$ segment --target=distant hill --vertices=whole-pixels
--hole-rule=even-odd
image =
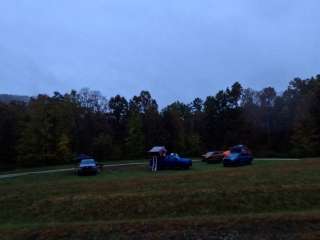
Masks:
[[[4,94],[0,94],[0,102],[8,103],[13,101],[28,102],[29,102],[30,98],[29,96],[16,95]]]

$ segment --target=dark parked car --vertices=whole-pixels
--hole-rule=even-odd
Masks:
[[[227,156],[225,156],[223,160],[223,164],[225,167],[232,166],[239,166],[248,165],[252,164],[253,158],[251,151],[245,146],[243,145],[237,145],[231,148],[230,147],[230,151]]]
[[[190,159],[182,158],[177,154],[173,153],[169,155],[164,157],[165,158],[159,158],[158,161],[157,169],[160,170],[179,169],[189,169],[192,165],[192,160]],[[150,161],[150,166],[152,166],[152,161]]]
[[[212,151],[207,153],[203,155],[202,156],[202,161],[206,162],[210,164],[222,163],[221,162],[223,161],[224,155],[223,151]]]
[[[76,171],[77,175],[81,176],[84,175],[94,175],[98,174],[101,170],[99,164],[98,165],[94,159],[84,159],[80,161],[79,166]]]

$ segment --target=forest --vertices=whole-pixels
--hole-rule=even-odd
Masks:
[[[196,157],[209,150],[224,150],[235,144],[246,144],[257,157],[309,157],[320,156],[320,75],[307,79],[296,78],[290,82],[286,90],[280,94],[271,86],[258,91],[248,88],[243,88],[239,82],[204,99],[196,98],[190,103],[175,102],[161,109],[148,91],[143,91],[129,100],[119,95],[109,98],[104,97],[99,91],[84,89],[63,94],[55,92],[51,95],[40,95],[33,97],[27,102],[20,101],[0,102],[0,169],[67,164],[72,163],[77,154],[88,154],[100,161],[146,158],[146,150],[155,145],[165,145],[170,152],[177,152],[183,156]]]

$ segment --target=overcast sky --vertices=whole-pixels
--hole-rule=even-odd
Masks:
[[[56,91],[64,92],[85,87],[101,91],[107,98],[118,93],[129,98],[143,90],[149,90],[162,106],[176,100],[188,102],[197,96],[204,97],[213,94],[237,81],[247,87],[258,89],[271,85],[282,91],[291,79],[298,76],[304,78],[320,73],[320,0],[203,0],[199,1],[191,0],[0,0],[0,93],[24,94],[31,95]]]

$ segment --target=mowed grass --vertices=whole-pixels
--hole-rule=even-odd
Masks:
[[[69,172],[43,175],[26,176],[0,180],[0,239],[130,239],[134,238],[138,239],[197,238],[221,237],[230,232],[239,239],[250,236],[261,236],[264,232],[273,240],[272,230],[278,236],[286,237],[289,231],[291,237],[304,233],[303,237],[316,239],[320,233],[320,159],[295,161],[256,161],[252,166],[233,168],[224,168],[220,165],[208,165],[197,161],[189,171],[163,171],[155,173],[150,172],[146,166],[136,166],[107,169],[100,175],[91,177],[78,177]]]

